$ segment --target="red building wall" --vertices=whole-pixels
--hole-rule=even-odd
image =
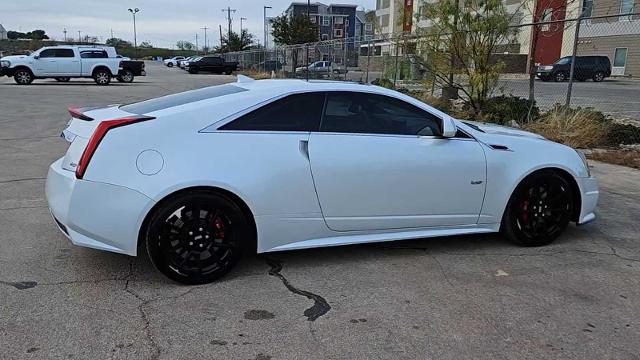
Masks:
[[[537,37],[536,42],[535,53],[533,57],[536,64],[551,64],[560,58],[562,47],[565,23],[554,23],[546,25],[541,25],[537,26],[537,34],[532,35]],[[535,22],[539,22],[551,20],[553,21],[565,19],[567,3],[567,0],[536,0]],[[545,17],[545,13],[551,14]]]

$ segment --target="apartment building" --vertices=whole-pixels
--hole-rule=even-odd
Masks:
[[[322,40],[329,40],[349,38],[365,39],[373,35],[373,24],[367,24],[364,17],[364,11],[357,10],[357,5],[347,4],[333,4],[327,5],[322,3],[316,2],[311,3],[309,7],[306,2],[292,2],[285,11],[286,16],[306,16],[308,11],[312,22],[318,25],[319,37]]]

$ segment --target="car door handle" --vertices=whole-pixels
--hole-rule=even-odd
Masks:
[[[302,155],[308,160],[309,160],[308,144],[308,140],[300,140],[299,147],[299,149]]]

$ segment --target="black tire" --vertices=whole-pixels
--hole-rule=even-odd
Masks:
[[[231,75],[232,74],[232,70],[226,70],[225,73],[227,75]]]
[[[190,67],[188,71],[191,74],[195,74],[199,73],[199,72],[198,68]]]
[[[167,63],[167,67],[171,68],[172,67],[174,66],[172,62],[168,62],[170,63]]]
[[[605,76],[603,72],[599,71],[595,73],[594,74],[592,78],[594,82],[602,82],[604,80]]]
[[[237,204],[226,196],[211,191],[190,191],[168,199],[161,204],[152,214],[145,232],[145,240],[148,253],[155,267],[166,276],[176,281],[187,284],[202,284],[212,282],[228,273],[240,260],[243,250],[242,246],[253,243],[254,232],[251,223]]]
[[[130,83],[134,81],[134,75],[132,71],[127,69],[125,69],[117,76],[117,80],[120,82],[126,83]]]
[[[32,83],[34,79],[34,77],[30,70],[22,68],[21,69],[17,69],[14,74],[14,81],[19,85],[28,85]]]
[[[109,85],[111,80],[111,72],[105,69],[99,69],[94,71],[93,76],[94,80],[97,85],[104,86]]]
[[[56,77],[55,80],[59,82],[68,82],[70,81],[70,77]]]
[[[563,177],[553,170],[542,170],[531,175],[524,179],[515,190],[510,199],[502,219],[501,231],[508,240],[520,246],[541,246],[549,244],[554,240],[565,230],[572,216],[574,204],[571,184]]]
[[[567,78],[566,74],[563,72],[557,72],[554,76],[554,81],[557,82],[562,82],[566,80]]]

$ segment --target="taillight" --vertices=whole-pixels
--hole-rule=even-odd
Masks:
[[[87,107],[83,108],[69,107],[68,110],[69,114],[74,118],[87,121],[91,121],[94,119],[84,114],[84,112],[100,108],[98,107]]]
[[[153,117],[138,115],[134,115],[134,116],[119,118],[100,122],[91,136],[81,156],[76,169],[76,178],[82,179],[89,163],[99,144],[105,136],[108,131],[115,128],[125,126],[131,124],[154,119],[156,118]]]

